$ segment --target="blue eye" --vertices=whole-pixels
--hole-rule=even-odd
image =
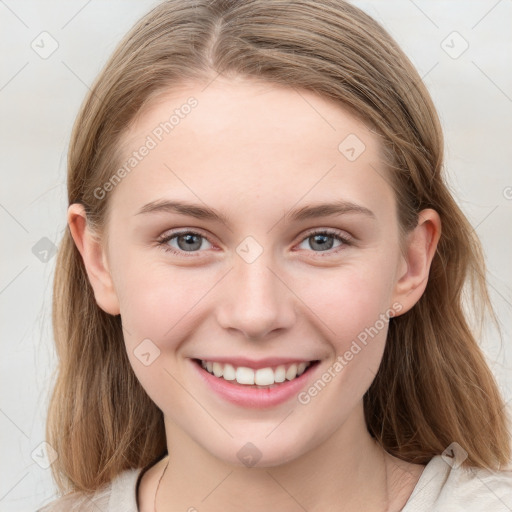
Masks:
[[[167,252],[181,256],[188,257],[200,253],[204,241],[212,247],[211,242],[203,234],[193,231],[183,231],[167,235],[158,240],[158,246]],[[314,253],[327,253],[327,255],[339,252],[343,246],[351,245],[351,238],[336,230],[325,229],[308,233],[310,234],[301,241],[301,245],[307,242]],[[332,250],[336,240],[340,243]],[[171,245],[170,242],[175,242],[176,245]]]
[[[300,244],[308,243],[311,248],[320,250],[315,250],[312,252],[322,252],[335,253],[339,251],[339,248],[345,245],[350,245],[351,241],[349,237],[342,235],[337,231],[331,230],[323,230],[321,231],[316,231],[308,234],[308,235]],[[334,241],[338,241],[339,243],[334,251],[331,251],[334,245]]]
[[[180,255],[187,252],[197,252],[197,249],[201,249],[202,241],[204,240],[210,243],[204,235],[191,231],[183,231],[166,236],[158,241],[159,246],[166,251]],[[176,241],[178,248],[174,247],[168,244],[172,241]]]

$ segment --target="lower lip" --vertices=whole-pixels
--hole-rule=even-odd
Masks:
[[[283,382],[272,388],[256,388],[251,386],[238,384],[236,381],[227,381],[222,378],[216,377],[205,370],[197,360],[191,360],[199,375],[210,388],[212,390],[224,399],[239,406],[260,409],[276,406],[287,401],[301,391],[316,372],[316,368],[319,366],[318,361],[310,365],[306,371],[298,377],[290,381]]]

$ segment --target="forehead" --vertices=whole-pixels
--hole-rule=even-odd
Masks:
[[[255,200],[264,200],[267,207],[271,207],[273,202],[282,210],[299,202],[346,198],[369,207],[389,209],[395,198],[387,181],[378,136],[362,122],[336,103],[310,92],[255,81],[219,79],[208,85],[188,84],[161,94],[140,114],[121,139],[121,162],[129,171],[117,186],[112,197],[113,208],[131,207],[133,213],[146,203],[165,197],[189,199],[217,206],[252,208]],[[133,155],[143,152],[143,157]],[[151,149],[139,151],[145,146]]]

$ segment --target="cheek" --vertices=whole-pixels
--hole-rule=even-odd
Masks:
[[[319,400],[314,399],[318,407],[331,403],[337,403],[339,407],[334,414],[336,416],[350,410],[364,395],[377,373],[385,347],[389,318],[398,312],[391,305],[394,274],[392,264],[393,260],[390,254],[372,254],[372,256],[333,270],[332,273],[317,274],[317,279],[309,280],[304,286],[301,293],[306,297],[305,303],[310,306],[319,319],[316,323],[323,337],[329,341],[332,353],[324,375],[327,390],[320,393],[323,398]],[[316,397],[324,383],[320,383],[304,397],[304,404]]]
[[[125,344],[130,363],[140,383],[150,397],[161,410],[183,410],[191,405],[179,382],[185,382],[181,367],[174,363],[175,358],[179,358],[181,346],[186,347],[186,342],[194,332],[198,322],[197,315],[201,310],[201,305],[207,290],[211,287],[205,273],[182,269],[147,262],[142,266],[126,265],[126,269],[133,268],[123,278],[122,296],[120,302]],[[210,276],[215,283],[214,276]]]
[[[329,272],[316,273],[316,278],[309,277],[302,286],[299,294],[306,299],[304,301],[318,317],[325,328],[324,332],[326,337],[332,340],[332,344],[338,353],[347,350],[352,340],[376,324],[382,330],[380,319],[382,314],[386,314],[391,305],[393,272],[390,264],[380,259],[374,260],[365,265],[359,263],[342,266]]]
[[[148,264],[140,270],[135,270],[128,275],[123,288],[123,296],[120,301],[121,315],[128,328],[142,336],[151,338],[168,344],[172,337],[172,332],[182,330],[182,326],[189,323],[206,292],[212,286],[208,285],[210,279],[205,272],[195,271],[188,269],[172,269],[159,265]]]
[[[323,335],[330,343],[332,354],[322,373],[309,389],[304,390],[298,397],[299,403],[311,408],[312,419],[321,415],[326,418],[326,424],[337,425],[344,421],[369,388],[377,373],[383,356],[389,324],[389,318],[399,311],[393,308],[389,301],[391,297],[391,279],[385,262],[381,262],[376,271],[369,267],[347,267],[337,270],[332,279],[319,279],[315,287],[308,287],[308,303],[321,320],[317,324]]]

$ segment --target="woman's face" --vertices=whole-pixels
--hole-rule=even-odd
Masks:
[[[123,138],[120,182],[97,191],[110,201],[107,256],[131,366],[150,397],[163,412],[167,427],[182,431],[203,449],[228,463],[245,464],[249,457],[268,467],[290,460],[321,444],[357,413],[360,420],[362,398],[374,378],[384,351],[388,318],[410,308],[397,293],[397,284],[408,267],[399,250],[399,234],[394,194],[386,176],[376,135],[338,106],[314,94],[246,80],[217,80],[207,86],[194,85],[170,92],[144,111]],[[236,377],[249,380],[262,366],[276,370],[259,372],[258,382],[268,377],[279,380],[294,362],[317,361],[295,381],[286,379],[271,389],[260,389],[208,374],[195,360],[232,364]]]

